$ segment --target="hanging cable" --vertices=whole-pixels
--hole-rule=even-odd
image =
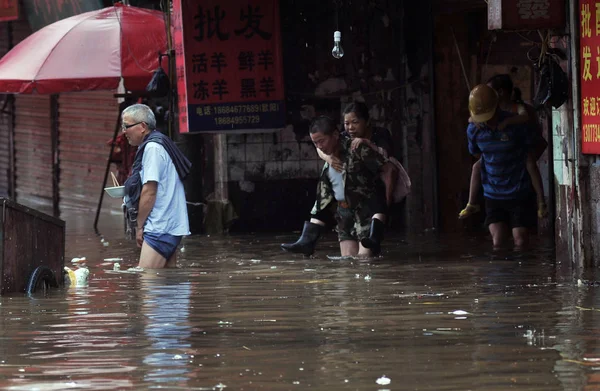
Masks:
[[[465,67],[463,61],[461,52],[457,42],[456,36],[453,27],[450,27],[451,30],[454,43],[456,49],[458,54],[459,60],[466,85],[468,90],[471,91],[470,83],[467,75]]]
[[[484,67],[485,68],[486,68],[489,62],[490,54],[491,56],[492,47],[494,43],[497,39],[496,33],[494,32],[491,37],[488,49],[488,53],[487,51]]]
[[[335,11],[336,27],[336,31],[340,31],[339,28],[339,16],[340,0],[335,0]]]

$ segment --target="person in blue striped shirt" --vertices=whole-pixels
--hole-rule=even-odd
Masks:
[[[526,125],[530,131],[535,132],[537,143],[535,147],[535,154],[537,161],[546,149],[548,144],[542,135],[542,131],[533,107],[528,105],[523,102],[520,89],[515,88],[510,75],[506,74],[497,74],[490,78],[486,84],[494,89],[498,94],[498,106],[501,110],[510,112],[516,115],[508,117],[505,121],[498,124],[498,130],[502,130],[506,125]],[[469,197],[466,207],[460,211],[458,218],[464,219],[480,211],[480,207],[478,203],[479,194],[481,186],[481,161],[479,160],[473,164],[470,182]],[[547,217],[548,213],[540,171],[535,161],[528,161],[528,169],[537,198],[538,206],[538,217],[543,218]],[[471,117],[468,122],[473,122]]]
[[[488,85],[482,84],[474,87],[469,96],[469,109],[473,122],[469,124],[467,131],[469,152],[477,158],[481,158],[481,176],[485,201],[486,223],[492,236],[494,248],[500,248],[505,245],[511,231],[516,250],[527,246],[529,239],[529,229],[537,224],[536,204],[530,176],[527,170],[528,159],[535,161],[533,150],[536,142],[534,134],[523,125],[510,125],[499,129],[498,125],[514,114],[501,110],[498,106],[498,93]]]

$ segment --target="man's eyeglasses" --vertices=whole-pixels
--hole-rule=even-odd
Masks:
[[[129,124],[127,125],[124,123],[122,123],[122,127],[121,125],[122,130],[126,130],[139,124],[143,123],[145,121],[141,121],[133,124]]]

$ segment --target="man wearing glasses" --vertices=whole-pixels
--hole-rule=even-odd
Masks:
[[[172,141],[156,129],[156,120],[151,108],[142,104],[135,104],[125,109],[122,114],[122,129],[131,146],[138,146],[132,169],[132,173],[125,183],[125,203],[127,210],[127,220],[134,230],[137,244],[141,249],[139,266],[145,268],[176,267],[176,250],[183,236],[190,234],[185,195],[182,181],[188,175],[191,164]]]

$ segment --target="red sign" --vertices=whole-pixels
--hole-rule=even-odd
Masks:
[[[173,45],[175,52],[176,61],[177,91],[178,97],[177,101],[178,103],[179,133],[189,133],[187,111],[187,91],[186,78],[185,55],[184,50],[182,9],[182,0],[173,0],[173,14],[172,18],[173,30]]]
[[[0,22],[5,21],[13,21],[18,20],[19,16],[19,5],[18,7],[19,1],[17,0],[0,0]]]
[[[560,28],[565,26],[567,13],[564,0],[487,0],[488,6],[488,30],[513,30],[536,29]]]
[[[216,132],[279,129],[285,126],[283,73],[278,0],[251,0],[242,3],[236,0],[174,0],[174,41],[176,56],[180,132]]]
[[[579,6],[580,28],[580,70],[581,104],[582,152],[588,154],[600,154],[600,0],[580,0]]]

